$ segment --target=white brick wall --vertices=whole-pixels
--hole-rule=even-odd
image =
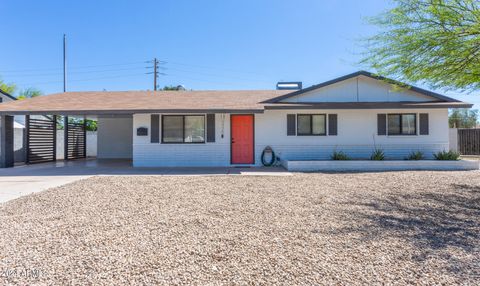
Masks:
[[[133,119],[133,165],[137,167],[155,167],[153,166],[165,167],[180,166],[178,167],[191,166],[230,166],[230,148],[229,115],[216,114],[216,138],[215,143],[183,144],[172,144],[150,143],[151,139],[150,114],[134,114]],[[136,129],[139,127],[148,127],[148,136],[136,136]],[[160,136],[162,132],[161,128],[162,124],[160,115]]]
[[[281,159],[298,160],[308,160],[312,159],[321,160],[329,159],[334,150],[343,151],[353,158],[369,158],[374,148],[374,140],[377,147],[383,149],[388,159],[402,159],[413,151],[422,151],[427,158],[431,158],[433,153],[449,149],[448,128],[448,113],[446,109],[431,109],[427,110],[315,110],[267,111],[263,114],[255,114],[255,165],[261,165],[260,157],[263,149],[269,145]],[[216,142],[201,144],[172,144],[150,143],[150,114],[135,114],[133,118],[133,166],[230,166],[230,119],[229,115],[216,114]],[[416,113],[429,113],[429,135],[401,136],[377,136],[377,113],[405,113],[407,112]],[[296,113],[331,113],[338,114],[338,136],[287,136],[286,125],[286,115]],[[149,136],[140,137],[135,135],[137,127],[149,127]]]
[[[329,159],[334,150],[342,151],[352,158],[369,158],[375,146],[384,150],[387,159],[403,159],[412,151],[422,151],[427,158],[432,158],[432,153],[449,149],[448,126],[448,109],[381,110],[370,109],[372,110],[313,110],[267,111],[263,114],[258,114],[255,119],[256,127],[256,161],[260,162],[261,151],[269,144],[281,159],[306,160],[313,159],[322,160]],[[399,136],[377,136],[377,113],[429,113],[429,135]],[[297,113],[338,114],[338,136],[287,136],[286,118],[287,114],[295,114]],[[417,131],[419,130],[418,115],[417,116]]]
[[[270,144],[276,155],[283,160],[329,160],[334,151],[342,151],[348,155],[351,159],[369,159],[374,149],[374,145],[306,145],[288,145]],[[406,144],[391,144],[385,145],[377,144],[377,148],[381,149],[384,151],[386,159],[403,159],[409,155],[412,151],[422,151],[426,159],[433,159],[433,153],[444,150],[448,150],[448,144],[437,143],[439,144],[420,144],[416,145]],[[256,145],[257,154],[257,162],[260,162],[262,150],[267,146],[265,145]]]
[[[230,148],[228,144],[160,144],[134,144],[133,163],[135,167],[151,167],[156,166],[169,167],[202,166],[229,166],[230,159],[229,154],[229,150]]]

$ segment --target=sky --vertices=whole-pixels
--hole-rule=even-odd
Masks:
[[[154,57],[161,61],[161,75],[158,80],[159,86],[183,84],[187,89],[201,90],[218,89],[274,89],[277,81],[302,81],[305,87],[366,68],[358,64],[362,53],[361,39],[374,34],[378,29],[368,24],[366,18],[380,13],[391,7],[392,2],[383,0],[295,0],[222,0],[102,1],[40,1],[0,0],[2,15],[0,30],[3,39],[0,51],[0,76],[5,82],[16,83],[19,89],[35,87],[47,94],[63,91],[62,52],[63,33],[67,35],[67,91],[116,90],[153,90],[153,74],[146,74],[152,71],[150,62]],[[476,104],[476,108],[480,107],[480,95],[438,91],[447,95]]]

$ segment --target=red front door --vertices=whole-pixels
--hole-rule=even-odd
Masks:
[[[254,164],[254,115],[231,115],[231,164]]]

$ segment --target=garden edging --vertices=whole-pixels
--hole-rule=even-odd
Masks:
[[[335,160],[321,160],[299,161],[292,161],[286,160],[281,163],[288,171],[296,171],[300,172],[305,171],[354,171],[358,172],[367,171],[391,171],[414,170],[440,170],[444,171],[451,170],[478,170],[480,167],[480,161],[466,160],[451,161],[441,160],[390,160],[381,161],[361,160],[347,160],[343,161]]]

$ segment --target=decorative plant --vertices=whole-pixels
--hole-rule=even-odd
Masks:
[[[350,160],[350,158],[342,151],[334,151],[331,156],[331,159],[334,160]]]
[[[413,151],[404,159],[409,160],[420,160],[424,159],[424,154],[420,151]]]
[[[433,154],[434,158],[437,160],[459,160],[460,154],[460,153],[451,150],[447,151],[444,150]]]
[[[385,159],[385,155],[383,150],[381,149],[375,149],[372,154],[370,158],[372,160],[376,160],[381,161]]]

